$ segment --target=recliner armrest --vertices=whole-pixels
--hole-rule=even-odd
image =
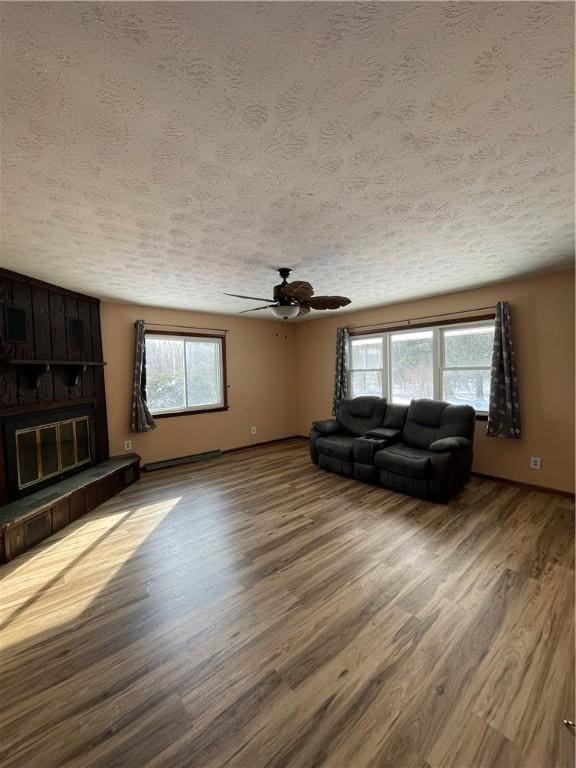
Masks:
[[[395,429],[382,427],[380,428],[372,429],[363,436],[366,437],[384,440],[391,442],[397,439],[401,434],[401,429]]]
[[[332,419],[326,420],[313,422],[312,427],[314,429],[323,435],[328,435],[335,434],[341,431],[341,427],[340,423],[336,420]]]
[[[472,442],[466,438],[460,437],[448,437],[437,440],[431,443],[428,450],[435,453],[441,453],[446,452],[453,453],[465,449],[472,449]]]

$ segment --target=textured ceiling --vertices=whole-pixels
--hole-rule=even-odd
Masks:
[[[570,263],[573,253],[573,4],[548,2],[300,3],[15,3],[3,3],[2,90],[3,121],[2,266],[104,298],[203,310],[235,312],[251,305],[222,295],[225,290],[267,296],[278,265],[295,267],[294,278],[311,280],[318,292],[350,295],[352,309],[473,286]]]

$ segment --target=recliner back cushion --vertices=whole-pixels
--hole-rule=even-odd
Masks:
[[[418,448],[427,449],[431,443],[444,437],[459,436],[473,441],[475,412],[470,406],[456,406],[440,401],[422,399],[412,401],[409,407],[402,435],[402,441],[411,446]]]
[[[473,442],[475,430],[475,410],[470,406],[463,406],[449,405],[444,411],[441,428],[442,432],[438,439],[452,436],[465,438]]]
[[[381,427],[386,409],[386,400],[378,397],[365,396],[352,399],[343,400],[338,408],[337,419],[342,426],[342,431],[346,434],[352,436],[359,436],[364,434],[369,430]]]
[[[386,410],[382,427],[393,429],[401,429],[403,428],[408,410],[408,406],[395,404],[388,404]]]

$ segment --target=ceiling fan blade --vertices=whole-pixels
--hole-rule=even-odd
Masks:
[[[273,299],[256,297],[250,296],[241,295],[228,293],[224,293],[224,295],[245,299],[262,301],[269,302],[273,301]]]
[[[350,298],[339,296],[317,296],[310,298],[307,302],[311,308],[317,310],[336,309],[347,305],[351,303]]]
[[[294,281],[282,287],[281,291],[284,296],[293,298],[299,301],[304,301],[312,297],[314,293],[314,290],[311,284],[305,281]]]
[[[301,317],[307,314],[311,311],[310,307],[304,304],[302,306],[301,304],[297,317]]]
[[[267,309],[276,305],[274,304],[264,306],[250,309],[239,312],[240,313],[244,313],[257,311]]]

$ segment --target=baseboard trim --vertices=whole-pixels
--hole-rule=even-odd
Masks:
[[[502,482],[521,488],[534,491],[544,492],[560,496],[566,498],[574,499],[574,493],[544,486],[520,482],[500,477],[473,471],[472,476],[488,480]]]
[[[198,462],[218,457],[225,454],[232,453],[279,444],[289,441],[298,440],[308,441],[307,436],[297,434],[291,436],[253,443],[228,449],[218,450],[169,459],[144,465],[142,469],[147,472],[170,468]],[[471,475],[478,478],[504,483],[529,490],[548,493],[565,498],[573,499],[576,495],[568,491],[522,482],[483,473],[472,471]]]
[[[149,463],[143,466],[144,471],[149,472],[176,467],[220,457],[222,453],[219,449],[214,451],[205,452]]]
[[[188,455],[149,463],[141,467],[143,471],[150,472],[182,466],[193,463],[196,463],[220,457],[225,454],[240,451],[266,446],[293,440],[307,440],[307,437],[300,435],[294,435],[292,436],[266,441],[249,444],[229,449],[217,450]]]
[[[307,440],[307,437],[300,435],[293,435],[287,437],[274,439],[267,441],[253,443],[229,449],[222,450],[222,454],[224,454],[241,451],[248,450],[252,448],[263,447],[280,443],[292,440]]]

